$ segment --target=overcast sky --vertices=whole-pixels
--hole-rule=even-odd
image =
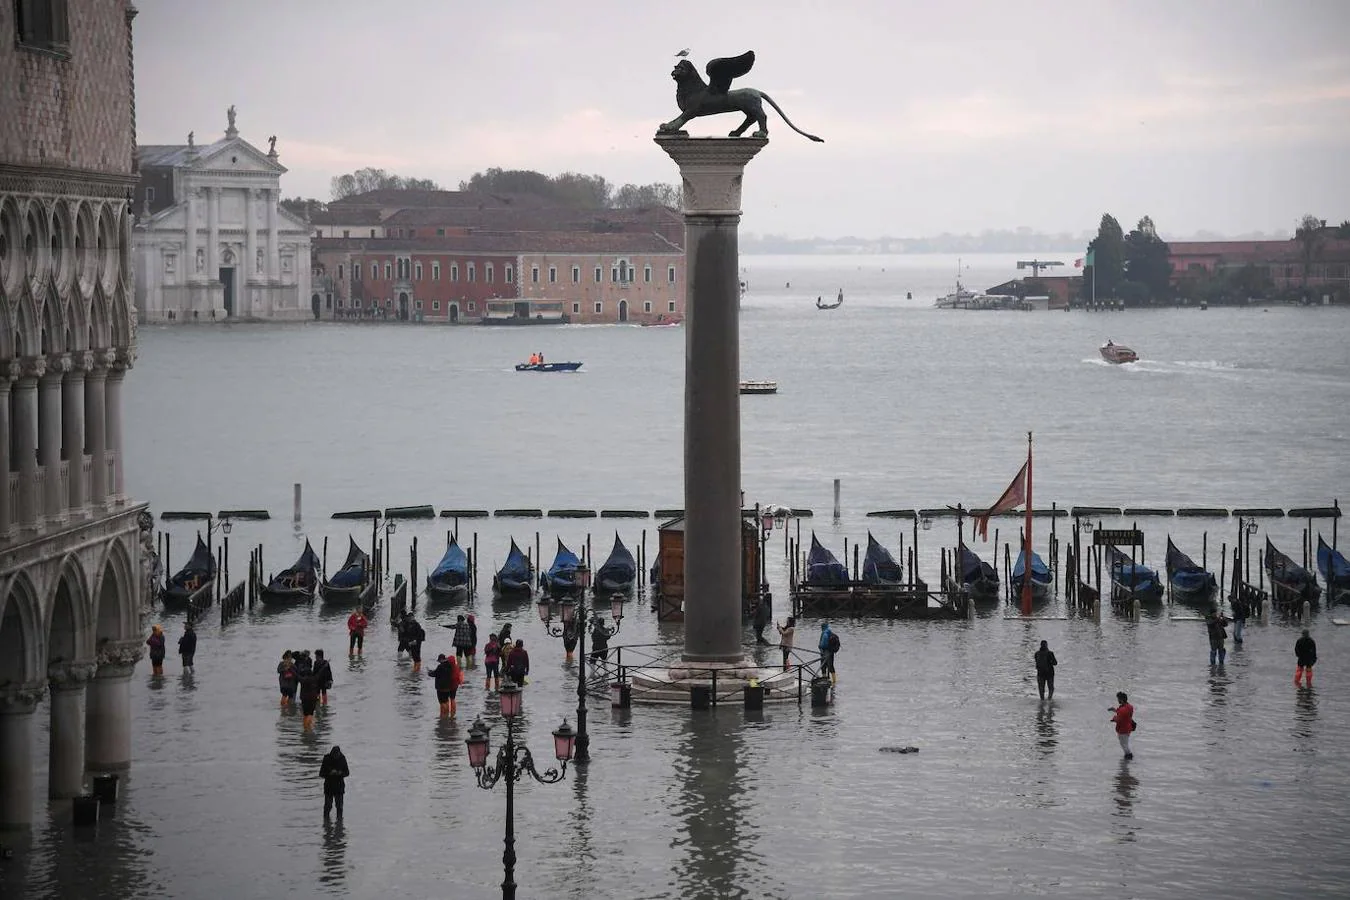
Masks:
[[[825,144],[808,143],[771,115],[772,144],[750,165],[745,182],[743,230],[796,236],[919,235],[1024,226],[1049,231],[1093,229],[1104,210],[1129,225],[1150,213],[1164,234],[1290,230],[1305,211],[1337,222],[1350,217],[1350,0],[1139,0],[1018,3],[956,0],[683,0],[661,3],[633,0],[393,0],[384,4],[346,0],[136,0],[137,117],[142,143],[183,143],[192,129],[201,143],[219,138],[234,103],[242,136],[261,147],[276,133],[285,193],[328,198],[330,176],[368,166],[434,179],[449,187],[487,166],[598,173],[615,183],[677,180],[674,165],[651,141],[656,125],[677,113],[670,68],[685,46],[700,70],[709,58],[756,50],[756,68],[736,84],[769,92],[801,128],[824,137]],[[690,124],[692,134],[726,134],[739,120],[726,115]]]

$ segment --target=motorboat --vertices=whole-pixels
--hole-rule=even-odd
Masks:
[[[1129,347],[1117,344],[1108,339],[1107,343],[1100,347],[1100,354],[1105,361],[1115,364],[1132,363],[1138,360],[1137,354]]]
[[[675,316],[668,317],[664,314],[660,314],[655,321],[640,323],[641,327],[675,327],[682,324],[682,318]]]
[[[575,372],[584,364],[580,362],[546,362],[544,363],[517,363],[514,369],[518,372]]]
[[[776,381],[761,380],[748,380],[739,382],[739,394],[753,394],[763,395],[776,394],[778,389],[778,385]]]

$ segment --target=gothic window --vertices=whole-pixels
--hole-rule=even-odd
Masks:
[[[67,10],[67,0],[15,0],[17,43],[22,46],[69,55],[69,28]]]

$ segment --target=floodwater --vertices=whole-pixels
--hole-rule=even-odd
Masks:
[[[1221,670],[1209,667],[1204,627],[1180,610],[1133,622],[1070,616],[1027,621],[996,611],[969,623],[833,622],[843,641],[835,705],[613,711],[601,696],[591,700],[592,763],[551,787],[525,779],[516,790],[517,879],[522,897],[779,898],[816,897],[1343,897],[1350,889],[1349,631],[1322,609],[1310,624],[1321,654],[1313,691],[1292,687],[1294,623],[1253,624]],[[1036,505],[1293,506],[1328,504],[1350,488],[1348,311],[1287,308],[1090,314],[939,312],[922,307],[948,288],[956,260],[746,258],[742,377],[777,379],[781,392],[741,403],[746,500],[813,508],[816,516],[793,523],[839,552],[873,531],[893,549],[913,546],[911,523],[866,518],[871,509],[992,503],[1024,460],[1026,430],[1036,432]],[[262,543],[269,570],[289,564],[307,537],[336,564],[351,533],[368,545],[371,525],[329,520],[332,511],[420,503],[444,507],[638,508],[680,507],[683,330],[618,327],[503,329],[313,325],[287,328],[145,329],[126,399],[130,489],[156,511],[263,507],[276,519],[235,525],[230,536],[232,579],[245,571],[248,547]],[[27,897],[496,896],[500,880],[505,788],[478,789],[463,743],[474,717],[500,724],[495,701],[469,671],[455,722],[438,721],[431,683],[397,658],[382,606],[362,658],[346,657],[344,615],[317,607],[202,624],[195,676],[182,676],[172,655],[161,680],[141,666],[133,680],[134,759],[115,818],[86,840],[71,832],[67,807],[40,805],[39,824],[0,868],[0,894]],[[520,737],[545,760],[558,722],[575,719],[575,672],[529,608],[478,597],[479,628],[509,620],[534,657]],[[550,558],[555,536],[604,558],[616,526],[628,545],[655,548],[654,520],[460,520],[460,541],[479,544],[485,583],[513,537]],[[278,704],[273,669],[282,649],[323,647],[335,660],[336,686],[312,736]],[[1236,520],[1145,519],[1147,561],[1159,565],[1166,535],[1216,568]],[[417,537],[419,579],[434,565],[452,521],[402,522],[392,538],[394,571],[408,572],[411,539]],[[352,766],[344,824],[324,825],[318,759],[337,742]],[[682,632],[636,599],[614,644],[679,644]],[[1133,762],[1122,761],[1106,712],[1117,690],[1129,691],[1140,721]],[[1039,703],[1029,659],[1044,638],[1061,660],[1056,699]],[[576,376],[516,374],[510,365],[533,350],[586,363]],[[953,522],[917,531],[921,571],[935,582],[939,548],[956,542]],[[1305,521],[1263,520],[1259,534],[1298,558]],[[769,537],[769,577],[781,610],[787,594],[782,530]],[[1136,366],[1100,365],[1096,349],[1108,336],[1140,351]],[[430,655],[447,649],[455,608],[429,619]],[[1011,277],[1006,259],[975,259],[974,286]],[[192,524],[166,523],[175,568],[191,549]],[[304,521],[290,523],[291,484],[304,483]],[[813,299],[845,288],[841,310],[817,313]],[[45,706],[34,752],[45,787]],[[843,483],[842,518],[830,519],[834,477]],[[816,621],[800,625],[798,645],[813,646]],[[1049,521],[1037,520],[1036,546],[1044,551]]]

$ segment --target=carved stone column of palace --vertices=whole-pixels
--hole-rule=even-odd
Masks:
[[[85,372],[91,365],[91,356],[88,352],[75,355],[72,359],[72,367],[65,375],[62,384],[62,443],[69,470],[68,506],[73,517],[82,517],[87,514],[84,477],[85,441],[84,400]]]
[[[61,662],[50,666],[48,671],[51,712],[49,752],[49,796],[56,798],[73,797],[82,794],[85,765],[85,704],[86,684],[94,673],[95,665],[91,663],[71,663]]]
[[[86,443],[92,464],[91,485],[89,503],[102,506],[107,502],[109,490],[106,461],[107,457],[105,400],[108,369],[108,351],[95,351],[92,355],[92,363],[86,374],[84,385],[84,409],[86,429]]]
[[[12,436],[10,417],[10,397],[11,385],[18,373],[17,364],[12,361],[0,368],[0,539],[9,536],[12,530],[17,510],[13,509],[9,489],[9,482],[11,461],[10,448]]]
[[[43,487],[43,511],[45,519],[53,523],[64,521],[64,507],[66,499],[60,477],[62,427],[62,415],[61,408],[63,379],[71,364],[68,356],[60,354],[48,357],[46,370],[40,380],[39,395],[39,458],[45,471]]]
[[[120,503],[125,497],[124,488],[124,470],[122,430],[122,389],[126,373],[132,362],[128,351],[119,348],[109,368],[106,380],[106,420],[107,450],[115,455],[111,484],[107,485],[110,496]]]
[[[33,811],[32,790],[33,775],[32,766],[32,727],[33,713],[44,692],[41,682],[0,688],[0,828],[31,825]]]
[[[95,677],[88,683],[86,701],[85,763],[90,771],[108,771],[128,768],[131,760],[131,722],[130,679],[136,663],[142,656],[142,645],[138,639],[105,644],[97,653]]]
[[[40,500],[37,490],[38,384],[46,369],[45,359],[27,357],[21,360],[20,374],[13,391],[15,396],[13,425],[16,437],[14,449],[18,455],[19,487],[19,524],[25,528],[36,528],[40,518]]]
[[[679,165],[683,186],[687,269],[684,452],[685,519],[684,562],[685,661],[738,663],[745,657],[741,648],[742,572],[739,392],[739,311],[738,238],[742,179],[746,164],[768,143],[764,139],[691,138],[684,136],[658,136],[655,141]]]

